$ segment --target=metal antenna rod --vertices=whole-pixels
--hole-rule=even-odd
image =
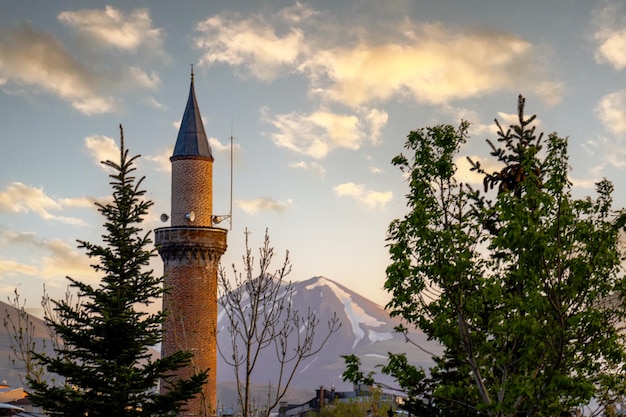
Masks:
[[[233,212],[232,208],[233,200],[233,138],[234,140],[233,133],[233,119],[231,116],[231,124],[230,147],[230,206],[229,208],[230,226],[229,230],[232,230],[232,216]]]

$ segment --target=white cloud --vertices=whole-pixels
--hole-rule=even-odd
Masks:
[[[38,276],[40,271],[37,267],[30,265],[18,262],[14,260],[0,258],[0,276],[26,275],[33,276]]]
[[[95,88],[103,82],[90,69],[73,58],[58,40],[48,33],[38,31],[23,23],[15,30],[0,38],[0,78],[19,84],[37,88],[57,96],[71,103],[74,108],[83,113],[89,115],[109,112],[113,110],[114,102],[112,98],[100,95]]]
[[[0,212],[13,213],[27,213],[32,212],[38,215],[45,220],[51,220],[74,225],[84,225],[85,223],[81,220],[76,218],[60,216],[52,214],[53,211],[59,211],[63,209],[61,200],[56,200],[45,194],[42,188],[28,186],[20,182],[15,182],[8,185],[5,189],[0,191]]]
[[[603,96],[596,107],[595,111],[607,130],[613,133],[618,134],[626,132],[626,90],[620,90],[620,91]]]
[[[604,2],[603,6],[595,10],[592,22],[595,29],[594,36],[598,45],[595,55],[596,62],[601,63],[608,63],[616,69],[620,70],[626,67],[626,30],[625,26],[626,22],[624,16],[626,11],[623,6],[615,2]]]
[[[84,36],[100,45],[113,47],[119,50],[135,52],[140,48],[153,54],[162,54],[164,33],[162,29],[153,27],[148,9],[134,9],[126,15],[121,11],[111,6],[106,6],[104,10],[96,9],[87,9],[63,12],[58,15],[59,21],[78,31]]]
[[[365,185],[348,182],[335,186],[333,189],[336,195],[340,197],[345,196],[350,197],[368,207],[373,209],[378,207],[382,208],[392,199],[393,195],[392,191],[381,192],[368,189]]]
[[[163,151],[158,154],[151,156],[145,156],[144,158],[149,161],[155,163],[157,172],[158,171],[170,173],[171,171],[171,165],[170,158],[173,152],[173,148],[171,147]]]
[[[132,65],[129,69],[130,79],[134,80],[135,84],[148,89],[155,90],[161,85],[161,81],[159,76],[157,72],[153,71],[149,74],[148,74],[138,67]]]
[[[379,143],[382,129],[387,123],[388,119],[388,114],[383,110],[374,108],[369,111],[365,117],[367,121],[370,128],[370,132],[369,134],[373,143]]]
[[[153,97],[149,97],[144,100],[149,106],[159,109],[165,109],[168,107],[167,106],[157,100],[157,99]]]
[[[41,274],[43,278],[52,281],[56,280],[61,284],[64,280],[60,279],[68,276],[83,281],[86,279],[94,279],[97,275],[93,269],[89,266],[91,262],[85,254],[75,249],[73,246],[62,240],[55,239],[53,240],[45,241],[45,248],[51,255],[41,257]]]
[[[457,169],[455,176],[459,182],[467,184],[483,186],[484,175],[475,171],[471,171],[471,165],[466,157],[459,157],[455,162]],[[482,169],[488,173],[492,173],[502,169],[502,164],[493,158],[488,159],[475,155],[469,157],[475,162],[480,163]]]
[[[340,148],[354,149],[358,149],[364,135],[359,126],[359,121],[357,117],[353,115],[336,114],[326,110],[319,110],[307,116],[307,121],[314,125],[324,129],[331,143]]]
[[[608,167],[622,168],[626,167],[626,151],[623,139],[615,136],[610,137],[606,136],[600,136],[593,139],[587,140],[582,146],[585,152],[591,156],[596,157],[599,162],[588,168],[585,177],[591,180],[594,184],[602,178],[602,172]],[[580,183],[585,182],[582,180],[577,180]],[[589,189],[589,184],[587,181],[586,185]]]
[[[340,148],[356,150],[367,140],[374,144],[378,142],[382,126],[386,123],[387,113],[378,109],[366,110],[364,117],[360,114],[338,114],[324,108],[309,114],[305,114],[297,112],[272,116],[268,116],[268,108],[263,108],[262,113],[263,119],[275,128],[276,132],[271,133],[272,139],[276,145],[318,159],[323,159],[333,149]]]
[[[262,198],[258,198],[250,200],[235,200],[235,204],[241,209],[245,212],[249,214],[255,214],[261,211],[270,211],[278,213],[282,213],[291,207],[293,204],[292,200],[290,199],[283,201],[278,201],[268,198]]]
[[[120,149],[116,143],[115,140],[109,137],[100,135],[93,135],[85,138],[84,143],[90,154],[101,167],[106,170],[108,168],[100,162],[109,160],[115,162],[119,161],[120,157]]]
[[[444,105],[438,110],[445,115],[451,115],[453,119],[459,122],[462,120],[470,123],[468,134],[471,137],[487,135],[491,137],[495,137],[497,131],[497,127],[493,121],[490,123],[481,123],[481,116],[477,111],[463,107],[459,107],[450,105]]]
[[[0,257],[0,275],[9,276],[27,275],[45,279],[47,283],[54,287],[58,288],[63,286],[67,275],[80,280],[88,279],[92,280],[96,278],[97,274],[90,266],[91,260],[74,245],[58,239],[46,240],[39,239],[34,233],[25,233],[0,228],[0,245],[4,246],[9,245],[15,246],[19,245],[27,247],[31,256],[26,263]]]
[[[289,168],[302,169],[309,171],[313,173],[318,177],[322,178],[325,176],[326,172],[325,168],[317,162],[310,162],[310,163],[303,161],[295,162],[289,164]]]
[[[92,208],[97,200],[92,197],[79,197],[77,198],[62,198],[58,200],[62,207],[75,208]]]
[[[255,77],[261,80],[270,81],[286,68],[294,69],[297,65],[299,56],[305,49],[303,32],[293,27],[281,35],[276,33],[275,29],[266,23],[264,18],[260,16],[255,16],[245,19],[231,19],[221,16],[213,16],[198,24],[196,29],[202,34],[195,39],[195,45],[204,51],[199,64],[206,64],[223,63],[234,66],[244,66]],[[294,14],[288,18],[296,21]]]
[[[217,139],[209,136],[208,141],[210,146],[215,156],[216,152],[217,153],[222,155],[222,160],[230,159],[231,145],[230,140],[224,143],[221,142]],[[241,156],[242,150],[240,143],[236,143],[236,138],[234,138],[232,146],[233,158],[235,162],[239,160]]]
[[[531,43],[519,37],[501,31],[465,29],[453,30],[440,23],[419,24],[408,20],[390,23],[388,27],[374,29],[352,24],[350,30],[346,30],[346,23],[299,5],[296,9],[283,10],[273,15],[247,17],[216,15],[201,23],[197,28],[202,34],[196,41],[196,46],[203,50],[203,64],[225,63],[262,80],[271,80],[279,75],[299,72],[308,77],[310,94],[327,101],[355,107],[399,97],[409,97],[418,101],[441,104],[458,99],[464,99],[501,91],[519,90],[534,91],[551,104],[558,102],[562,93],[562,84],[547,79],[540,55]],[[286,25],[284,15],[297,16]],[[375,36],[374,30],[386,32],[384,36]]]
[[[596,53],[596,58],[599,62],[608,61],[615,69],[623,69],[626,65],[626,28],[613,32],[607,35],[606,40],[605,38]]]

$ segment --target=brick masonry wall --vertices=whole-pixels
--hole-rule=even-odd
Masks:
[[[171,157],[172,165],[171,215],[171,226],[212,226],[212,172],[213,162],[210,158],[196,156]],[[192,222],[184,216],[193,211],[196,219]]]
[[[191,401],[181,416],[204,416],[216,408],[217,347],[216,342],[217,308],[217,270],[220,258],[226,249],[227,230],[218,228],[178,227],[155,229],[155,243],[164,262],[165,286],[171,291],[163,297],[163,308],[170,313],[163,327],[162,355],[165,356],[181,350],[190,350],[194,355],[192,365],[177,374],[177,378],[187,378],[198,370],[209,369],[209,379],[201,394]]]

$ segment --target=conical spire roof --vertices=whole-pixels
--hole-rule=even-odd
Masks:
[[[213,159],[211,149],[209,145],[196,99],[194,85],[194,75],[192,69],[189,96],[180,127],[172,157],[183,156],[201,156]]]

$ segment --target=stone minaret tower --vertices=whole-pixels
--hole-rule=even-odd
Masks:
[[[207,416],[216,409],[216,388],[217,360],[216,331],[218,307],[217,302],[217,271],[220,258],[227,248],[227,230],[213,227],[212,194],[212,176],[213,158],[201,118],[195,95],[193,69],[189,95],[174,150],[170,159],[172,166],[171,207],[171,226],[155,230],[155,244],[164,263],[165,286],[171,291],[163,298],[163,307],[169,314],[163,329],[162,355],[166,356],[180,350],[190,350],[194,355],[192,366],[179,372],[178,377],[188,377],[196,371],[209,368],[209,379],[202,393],[189,403],[187,410],[180,415],[191,416]]]

